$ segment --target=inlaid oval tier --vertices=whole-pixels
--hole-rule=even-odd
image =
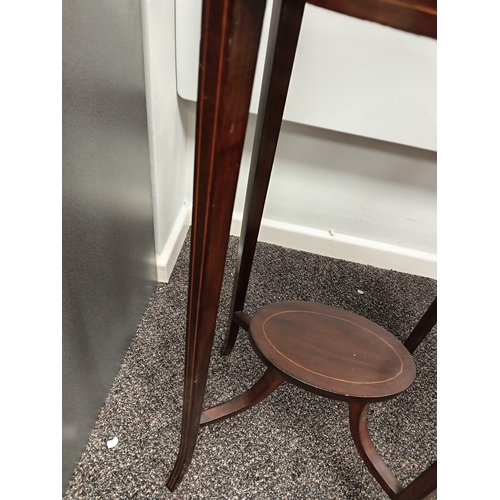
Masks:
[[[411,354],[395,336],[375,323],[358,315],[335,307],[309,302],[294,301],[276,303],[263,307],[252,317],[249,330],[253,346],[263,361],[269,366],[276,368],[291,382],[327,396],[341,399],[348,398],[363,398],[382,400],[406,390],[415,378],[415,365]]]

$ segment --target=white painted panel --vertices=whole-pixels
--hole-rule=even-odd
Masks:
[[[437,201],[436,166],[437,152],[316,128],[296,123],[285,122],[281,131],[263,217],[281,224],[289,224],[321,231],[334,233],[409,250],[436,255],[437,251],[436,205]],[[252,114],[249,120],[234,208],[235,213],[243,211],[256,118]],[[195,123],[196,111],[194,102],[181,101],[185,103],[187,145],[186,200],[189,204],[192,198]]]
[[[306,4],[303,24],[284,117],[288,121],[436,151],[436,41],[376,24],[352,18]],[[187,100],[196,101],[202,0],[176,0],[176,23],[177,89],[180,96]],[[256,82],[250,110],[256,114],[272,1],[267,6],[256,74]]]
[[[185,194],[184,184],[186,164],[185,160],[186,140],[178,103],[175,75],[175,6],[172,0],[142,0],[146,87],[152,188],[153,192],[153,206],[156,255],[164,254],[165,248],[176,225],[176,218],[183,205]]]

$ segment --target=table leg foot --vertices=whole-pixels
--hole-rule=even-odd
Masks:
[[[181,448],[177,456],[176,462],[167,483],[167,486],[170,491],[174,491],[180,483],[188,469],[191,462],[192,457],[196,443],[196,436],[194,443],[190,446],[181,447]]]

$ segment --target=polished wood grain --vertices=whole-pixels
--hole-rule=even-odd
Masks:
[[[272,368],[268,368],[264,374],[251,388],[240,395],[226,402],[203,411],[201,416],[200,423],[202,425],[212,424],[221,421],[245,411],[262,401],[281,385],[285,380],[278,371]]]
[[[437,37],[437,0],[308,0],[308,3],[349,16],[383,25],[414,34],[436,39]]]
[[[254,75],[266,0],[205,0],[203,4],[197,112],[194,186],[187,325],[182,424],[178,457],[167,484],[170,490],[174,490],[188,468],[196,443],[208,371],[229,236],[230,224],[247,123]]]
[[[369,434],[367,416],[369,408],[369,404],[362,402],[351,402],[349,405],[349,419],[351,434],[360,455],[373,476],[391,498],[393,498],[404,489],[401,484],[394,474],[381,458]]]
[[[272,16],[255,133],[240,236],[238,257],[235,274],[227,332],[223,352],[226,356],[233,348],[237,338],[239,325],[233,314],[243,310],[254,256],[268,189],[296,52],[306,0],[278,0],[274,3]],[[437,38],[437,3],[433,0],[312,0],[308,3],[343,14],[388,26],[397,29],[432,38]]]
[[[361,316],[338,308],[311,302],[289,301],[271,304],[260,309],[251,319],[249,333],[254,349],[265,364],[280,371],[287,380],[299,386],[327,397],[352,401],[356,399],[378,401],[392,398],[408,388],[414,380],[416,372],[413,358],[400,341],[385,329]]]
[[[275,0],[273,7],[257,120],[252,152],[241,231],[228,328],[223,353],[228,355],[233,348],[237,337],[239,324],[233,314],[243,310],[259,231],[277,143],[300,31],[304,7],[304,0]]]
[[[182,425],[178,457],[168,481],[169,490],[174,490],[186,472],[192,457],[200,424],[212,423],[244,411],[274,390],[282,381],[284,373],[273,367],[249,391],[227,403],[202,412],[202,408],[219,299],[240,161],[242,152],[265,4],[265,0],[204,0],[203,5],[197,113],[193,209]],[[229,354],[234,344],[239,327],[247,328],[250,321],[243,309],[253,257],[277,143],[305,5],[305,0],[277,0],[274,5],[252,161],[243,221],[228,333],[224,351]],[[309,3],[345,14],[424,36],[437,37],[435,3],[428,0],[314,0]],[[383,468],[370,450],[370,442],[363,435],[366,431],[363,411],[370,401],[388,397],[389,392],[353,397],[346,391],[332,392],[327,390],[329,397],[347,398],[352,406],[353,436],[367,456],[370,470]],[[427,319],[408,340],[408,348],[416,348],[428,323]],[[399,488],[387,472],[379,472],[378,480],[386,483],[392,491]],[[286,375],[298,384],[318,392],[326,390],[305,380]],[[416,482],[416,490],[429,482],[427,476],[432,476],[432,470],[421,480]],[[391,357],[390,370],[398,364]],[[366,376],[361,385],[370,385]]]
[[[410,353],[413,353],[420,344],[431,330],[437,323],[437,296],[427,310],[424,315],[418,323],[407,339],[404,343],[405,346]]]
[[[318,303],[298,301],[287,301],[264,306],[250,319],[249,336],[253,348],[268,368],[263,377],[249,390],[227,402],[204,411],[201,417],[202,424],[218,422],[242,412],[260,402],[277,388],[285,380],[304,389],[334,399],[345,400],[349,405],[349,426],[354,443],[367,468],[391,499],[423,500],[431,495],[437,488],[437,461],[406,487],[402,485],[390,468],[383,460],[370,436],[368,425],[368,411],[371,403],[393,398],[409,387],[415,378],[416,373],[414,360],[407,348],[389,332],[369,320],[351,312]],[[408,338],[410,346],[414,349],[423,341],[436,321],[436,298]],[[249,318],[238,313],[241,324],[245,326]]]

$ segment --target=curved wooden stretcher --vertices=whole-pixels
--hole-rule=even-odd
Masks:
[[[254,75],[266,0],[204,0],[203,7],[197,111],[193,205],[182,426],[179,452],[168,483],[169,490],[174,490],[188,469],[196,443],[199,426],[217,422],[246,410],[263,400],[285,380],[322,395],[347,401],[350,409],[350,428],[356,446],[367,467],[392,499],[422,499],[436,489],[436,463],[404,489],[379,456],[369,436],[366,418],[370,402],[393,398],[410,385],[415,375],[415,368],[411,354],[436,322],[436,300],[403,347],[389,332],[361,317],[332,307],[309,303],[273,304],[262,309],[252,319],[243,311],[246,293],[297,45],[306,0],[276,0],[274,4],[248,184],[228,331],[224,351],[230,354],[240,327],[248,329],[255,350],[268,368],[264,375],[251,389],[230,401],[206,410],[202,409],[220,295],[232,213],[248,117]],[[311,4],[351,16],[431,38],[437,38],[437,19],[436,0],[310,0]]]

